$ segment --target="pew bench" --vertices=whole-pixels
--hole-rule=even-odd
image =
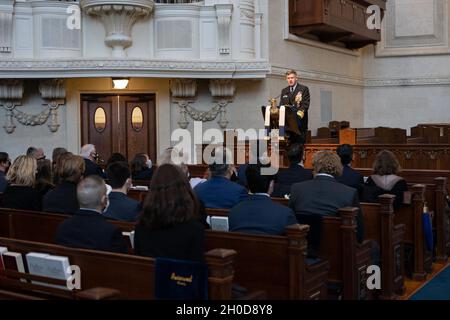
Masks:
[[[24,255],[30,252],[39,252],[68,257],[71,265],[79,265],[81,272],[81,289],[108,288],[112,289],[109,294],[120,299],[154,299],[154,289],[155,259],[151,258],[91,250],[71,248],[46,243],[5,238],[0,238],[0,246],[8,247],[8,251],[20,252]],[[233,277],[233,261],[236,255],[236,251],[224,249],[209,250],[205,255],[209,270],[208,281],[208,290],[209,298],[219,300],[231,298],[231,288]],[[13,299],[17,293],[20,299],[20,295],[31,296],[35,295],[36,288],[30,286],[26,282],[22,287],[17,287],[17,277],[24,278],[21,274],[10,274],[10,278],[0,278],[0,288],[5,296],[9,293]],[[84,291],[75,294],[75,298],[86,298],[91,297]],[[41,278],[26,277],[30,279],[41,280]],[[102,293],[97,289],[90,293]]]

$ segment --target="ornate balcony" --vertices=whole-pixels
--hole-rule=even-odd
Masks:
[[[172,1],[150,0],[95,0],[65,1],[43,0],[30,2],[10,2],[6,5],[0,4],[0,28],[0,45],[0,77],[42,78],[47,77],[104,77],[119,76],[197,78],[264,78],[270,71],[267,49],[264,45],[268,33],[263,33],[263,12],[255,0],[216,0],[196,1],[176,0]]]
[[[381,40],[380,30],[367,28],[367,21],[370,15],[366,12],[369,5],[377,5],[381,10],[381,14],[386,8],[386,0],[289,0],[289,26],[290,32],[299,36],[314,38],[322,42],[329,43],[343,43],[348,49],[357,49],[377,42]]]

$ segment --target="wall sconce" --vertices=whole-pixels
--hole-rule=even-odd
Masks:
[[[115,89],[122,90],[127,88],[129,83],[129,79],[127,78],[113,78],[112,81],[113,85],[113,89]]]

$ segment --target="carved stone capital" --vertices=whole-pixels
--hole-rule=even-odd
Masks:
[[[139,19],[147,17],[152,12],[154,5],[154,0],[81,0],[80,4],[83,10],[89,15],[97,17],[101,20],[105,28],[106,33],[105,44],[113,49],[112,52],[113,57],[119,58],[126,57],[125,49],[132,44],[131,30],[134,25]]]
[[[170,89],[173,97],[176,98],[182,98],[184,99],[189,98],[193,98],[196,96],[197,90],[197,81],[194,79],[176,79],[172,81],[171,82]]]
[[[4,79],[6,80],[0,80],[0,103],[6,101],[21,101],[23,96],[24,89],[23,82],[22,80]]]
[[[41,95],[42,98],[48,100],[54,100],[65,99],[66,97],[65,79],[45,79],[45,80],[41,80],[39,84],[39,91]]]
[[[209,89],[211,93],[212,96],[216,99],[220,100],[226,98],[227,98],[231,101],[234,96],[235,92],[235,84],[233,80],[231,79],[212,79],[211,81],[210,79]]]

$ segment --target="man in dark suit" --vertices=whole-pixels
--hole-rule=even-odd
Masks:
[[[228,158],[224,152],[220,151],[215,153],[215,160],[209,166],[211,177],[209,180],[196,186],[193,190],[206,208],[219,208],[228,209],[234,206],[241,201],[247,198],[247,190],[242,186],[234,182],[230,181],[235,169]]]
[[[341,160],[343,167],[343,172],[341,176],[336,178],[339,182],[346,185],[356,189],[357,189],[359,193],[364,183],[363,176],[358,172],[351,168],[351,163],[353,159],[353,147],[348,144],[343,144],[338,147],[336,151]]]
[[[133,222],[137,221],[142,209],[141,203],[126,196],[132,184],[131,179],[131,172],[126,162],[114,162],[109,165],[107,169],[107,175],[109,179],[109,184],[112,188],[112,192],[108,195],[109,199],[109,205],[104,214],[105,217],[121,221],[129,222]]]
[[[109,222],[106,219],[102,214],[103,209],[106,207],[108,199],[106,193],[106,186],[104,181],[98,176],[89,176],[81,181],[78,185],[77,190],[77,195],[80,206],[80,210],[73,216],[62,222],[58,227],[56,235],[56,243],[64,246],[122,253],[127,253],[127,248],[120,229]]]
[[[97,165],[95,158],[96,153],[96,149],[94,145],[90,144],[85,144],[87,145],[82,146],[80,154],[84,159],[85,163],[85,169],[84,176],[96,175],[102,178],[106,178],[106,177],[101,167]]]
[[[284,197],[284,195],[289,194],[292,184],[304,181],[313,179],[312,171],[303,167],[303,162],[304,146],[301,144],[292,144],[288,150],[287,155],[290,165],[286,170],[280,171],[277,175],[276,182],[274,186],[274,190],[272,194],[273,197]]]
[[[310,104],[310,95],[308,87],[305,86],[298,83],[298,78],[296,70],[290,70],[286,72],[286,79],[289,87],[284,88],[281,93],[280,106],[282,105],[289,106],[293,112],[292,111],[292,116],[287,116],[286,121],[286,130],[289,134],[289,141],[292,143],[306,143],[306,136],[308,128],[308,111]]]
[[[293,209],[296,214],[300,214],[330,216],[336,216],[338,213],[338,209],[346,207],[356,207],[360,208],[358,194],[357,190],[337,182],[336,177],[341,175],[342,171],[342,167],[339,157],[333,152],[327,150],[316,153],[313,158],[313,164],[315,176],[313,180],[306,181],[292,185],[289,203],[289,207]],[[357,218],[357,238],[359,242],[363,242],[364,234],[363,220],[361,210],[359,210]]]
[[[271,200],[270,195],[273,184],[273,176],[261,175],[261,165],[252,164],[247,167],[246,173],[248,186],[252,194],[250,195],[248,199],[241,202],[232,208],[229,215],[229,230],[231,231],[255,234],[279,235],[284,234],[285,227],[297,223],[297,221],[292,210],[282,205],[276,203]]]

